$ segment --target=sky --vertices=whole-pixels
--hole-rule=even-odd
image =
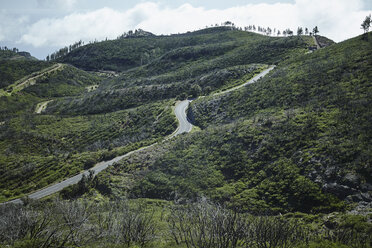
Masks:
[[[226,21],[231,21],[240,27],[252,25],[274,28],[281,30],[289,28],[295,31],[300,27],[311,29],[317,25],[321,34],[338,42],[357,36],[363,32],[360,25],[366,16],[372,13],[372,1],[368,0],[223,0],[193,0],[189,1],[179,0],[149,0],[145,1],[123,0],[6,0],[0,0],[0,46],[15,47],[28,52],[39,59],[43,59],[49,54],[61,48],[80,40],[87,42],[96,40],[113,39],[128,31],[140,28],[158,35],[180,33],[197,30],[213,24],[220,24]]]

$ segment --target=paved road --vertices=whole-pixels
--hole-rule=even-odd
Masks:
[[[275,66],[273,65],[268,68],[264,70],[257,75],[252,78],[243,84],[240,85],[224,91],[213,94],[215,96],[223,94],[236,90],[245,86],[249,84],[255,83],[257,81],[268,74],[269,72],[275,68]]]
[[[191,100],[185,100],[178,103],[175,108],[175,114],[179,122],[179,126],[175,133],[170,137],[172,137],[186,132],[187,133],[191,131],[192,129],[192,124],[188,121],[186,111],[188,107]]]
[[[89,171],[87,170],[75,176],[74,176],[56,184],[52,185],[28,195],[29,198],[34,199],[40,199],[60,191],[64,188],[70,185],[78,183],[81,179],[83,174],[88,175]],[[189,104],[190,100],[185,100],[178,103],[175,108],[175,113],[177,118],[179,122],[179,126],[177,130],[171,135],[167,138],[171,138],[185,132],[191,132],[192,126],[187,120],[186,114],[186,110]],[[146,149],[155,145],[156,143],[139,149],[138,149],[121,156],[116,157],[111,160],[98,163],[92,168],[89,170],[93,170],[95,175],[96,175],[103,170],[114,163],[124,158],[129,156],[134,153]],[[21,199],[16,199],[5,203],[22,203]]]
[[[315,37],[317,36],[313,36],[313,38],[314,42],[317,47],[317,49],[320,49],[321,48],[319,43],[318,42],[317,38]]]
[[[41,114],[41,112],[45,111],[46,108],[48,103],[54,100],[50,100],[37,104],[35,111],[35,113],[40,114]]]
[[[87,170],[77,175],[67,179],[59,183],[52,185],[28,195],[29,198],[34,199],[40,199],[60,191],[64,188],[70,185],[78,183],[81,179],[83,174],[88,175],[89,171]],[[187,118],[186,111],[188,107],[191,100],[185,100],[178,103],[175,108],[175,114],[179,122],[179,126],[175,132],[166,138],[167,139],[171,138],[178,135],[182,133],[189,132],[192,130],[192,125]],[[120,156],[108,161],[104,161],[97,164],[89,170],[93,170],[95,175],[114,163],[134,153],[148,148],[153,146],[157,144],[157,143],[152,144],[152,145],[135,150],[124,155]],[[271,66],[243,84],[228,90],[218,93],[213,95],[218,95],[226,93],[240,88],[253,83],[263,77],[276,67],[275,66]],[[22,203],[21,199],[16,199],[5,203]]]

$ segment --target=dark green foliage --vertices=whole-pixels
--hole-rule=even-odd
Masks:
[[[0,96],[0,121],[4,121],[10,118],[18,115],[27,112],[29,113],[34,111],[36,104],[41,101],[41,99],[35,96],[27,94],[17,94],[11,97],[5,96]],[[0,124],[0,129],[2,129],[6,126]]]
[[[341,199],[356,193],[358,186],[348,182],[347,175],[357,175],[360,181],[371,183],[371,160],[369,154],[371,150],[371,139],[372,107],[370,99],[372,99],[371,82],[372,74],[372,43],[363,41],[360,36],[342,43],[328,47],[311,54],[295,57],[283,62],[267,77],[259,83],[251,85],[242,90],[215,98],[204,98],[194,102],[190,114],[197,125],[204,127],[213,125],[233,122],[240,118],[250,118],[255,122],[260,119],[262,115],[267,116],[262,125],[268,127],[271,133],[278,127],[281,131],[271,136],[267,141],[270,146],[266,154],[276,155],[276,160],[284,156],[291,159],[299,168],[303,168],[302,174],[323,184],[331,182],[347,186],[342,190],[337,190],[325,187],[322,189],[337,195]],[[273,113],[280,113],[284,115],[279,125],[273,125]],[[272,149],[279,143],[279,150]]]
[[[271,75],[262,80],[257,84],[253,84],[243,90],[234,92],[228,95],[224,95],[218,98],[209,99],[203,99],[194,103],[193,112],[197,124],[204,127],[216,119],[220,119],[217,113],[224,113],[224,117],[221,122],[227,122],[245,116],[252,116],[263,109],[268,109],[274,107],[287,108],[310,106],[317,109],[336,107],[347,113],[347,109],[354,109],[362,111],[363,105],[361,101],[370,97],[369,87],[371,72],[371,42],[360,42],[360,37],[351,40],[344,42],[316,52],[316,53],[295,57],[280,64]]]
[[[90,169],[88,175],[83,174],[81,179],[78,183],[68,187],[64,188],[60,193],[63,199],[75,199],[82,196],[84,194],[88,192],[90,188],[96,186],[95,184],[94,177],[94,172]]]
[[[300,150],[312,153],[306,145],[308,140],[303,140],[303,144],[294,145],[298,140],[296,128],[293,124],[284,119],[279,119],[273,120],[260,120],[254,123],[250,121],[242,122],[217,128],[211,128],[180,139],[170,150],[154,162],[149,173],[136,183],[131,193],[137,197],[161,198],[166,199],[174,197],[174,193],[191,199],[201,194],[207,194],[216,200],[245,211],[256,212],[264,209],[283,212],[292,211],[329,211],[344,207],[337,199],[323,193],[320,187],[305,176],[312,168],[310,164],[305,167],[306,163],[298,163],[298,160],[308,159],[305,154],[292,157]],[[291,130],[283,138],[282,134],[287,130]],[[304,131],[301,127],[297,127],[300,131]]]
[[[113,70],[125,72],[101,84],[97,90],[78,97],[61,99],[50,103],[47,110],[49,113],[70,114],[92,114],[116,111],[137,106],[142,103],[147,103],[157,100],[179,97],[183,94],[193,97],[236,85],[252,75],[261,66],[253,63],[275,63],[281,60],[283,56],[291,56],[299,51],[305,51],[308,42],[307,37],[274,38],[256,34],[225,28],[213,28],[209,30],[181,35],[139,37],[100,42],[84,46],[76,49],[64,57],[60,58],[61,61],[70,63],[80,68],[92,70]]]
[[[31,56],[31,54],[27,52],[23,51],[20,52],[17,48],[10,49],[5,47],[6,48],[0,48],[0,60],[32,60],[36,61],[37,59]]]
[[[356,38],[309,54],[295,56],[283,62],[266,78],[257,83],[225,95],[201,98],[193,103],[189,113],[191,118],[205,130],[180,138],[144,166],[135,162],[122,161],[115,171],[122,169],[137,176],[128,192],[134,197],[145,197],[171,199],[176,195],[188,198],[205,195],[230,206],[253,212],[265,209],[275,212],[300,211],[305,212],[327,212],[345,209],[345,204],[342,200],[350,200],[353,194],[357,195],[361,183],[371,183],[370,159],[368,155],[370,150],[371,130],[370,82],[371,66],[371,44]],[[144,174],[133,173],[139,168],[146,169]],[[357,181],[349,179],[356,177]]]
[[[53,64],[42,61],[38,61],[18,60],[1,60],[0,58],[0,89],[8,86],[14,83],[18,80],[34,72],[36,72],[51,66]]]
[[[173,132],[177,125],[168,102],[145,105],[135,109],[99,115],[67,117],[48,115],[22,114],[7,121],[1,127],[0,144],[1,150],[5,152],[0,155],[0,169],[2,176],[0,180],[1,195],[2,199],[29,192],[34,189],[43,187],[59,179],[76,174],[83,169],[90,167],[98,161],[111,159],[116,156],[138,148]],[[129,148],[124,149],[119,147]]]
[[[44,98],[59,97],[76,95],[87,91],[86,87],[90,85],[97,85],[102,79],[98,77],[81,70],[75,68],[71,66],[64,66],[62,70],[58,70],[50,73],[36,80],[36,84],[26,88],[24,91]]]
[[[58,60],[60,61],[72,64],[77,67],[88,70],[111,70],[120,71],[144,65],[147,65],[145,69],[147,73],[156,74],[163,73],[165,69],[169,70],[174,66],[178,67],[183,65],[188,61],[194,61],[200,59],[210,59],[222,55],[228,60],[228,66],[240,64],[259,63],[273,63],[282,59],[279,57],[288,52],[287,49],[294,49],[299,47],[306,48],[305,43],[301,37],[279,38],[274,38],[256,34],[234,30],[225,27],[221,27],[180,35],[162,36],[127,39],[122,39],[91,44],[81,47]],[[172,64],[171,61],[178,62]]]
[[[7,50],[0,49],[0,58],[1,60],[5,60],[13,58],[17,55],[16,52],[15,52],[11,50],[5,49]]]
[[[104,194],[172,199],[176,196],[192,198],[205,195],[232,208],[253,212],[265,209],[273,213],[294,211],[311,212],[327,212],[345,209],[345,199],[368,196],[356,195],[363,189],[366,194],[372,175],[370,166],[371,112],[370,100],[372,96],[370,88],[371,68],[371,43],[360,37],[307,54],[307,47],[312,44],[312,37],[271,37],[225,28],[214,28],[183,35],[136,37],[96,43],[78,48],[58,60],[89,70],[113,70],[121,73],[103,72],[112,76],[102,79],[64,64],[64,70],[39,80],[36,84],[0,101],[1,106],[5,106],[2,116],[0,147],[7,153],[0,160],[3,177],[1,184],[3,199],[17,196],[93,166],[96,161],[106,159],[161,139],[177,127],[170,107],[173,103],[169,99],[203,96],[244,83],[265,66],[260,64],[277,64],[276,69],[264,79],[257,83],[225,95],[205,97],[195,101],[189,111],[190,117],[203,131],[162,143],[159,154],[144,151],[139,159],[122,161],[100,177],[99,184],[85,183],[66,193],[66,197],[76,197],[96,190]],[[61,97],[50,102],[43,115],[30,114],[37,103],[56,96]],[[84,86],[100,84],[98,88],[90,92],[84,91]],[[326,39],[322,39],[322,43],[331,43]],[[7,107],[9,103],[16,106]]]
[[[135,107],[150,102],[177,97],[183,94],[189,96],[203,95],[215,90],[226,88],[241,84],[250,78],[253,74],[261,69],[262,65],[245,65],[241,66],[228,67],[224,69],[211,71],[206,73],[198,74],[190,78],[186,75],[174,73],[167,74],[157,77],[143,78],[145,77],[137,78],[132,75],[126,75],[105,83],[100,87],[94,91],[78,97],[72,97],[56,100],[48,104],[47,112],[52,113],[79,115],[77,114],[88,114],[105,113]]]
[[[204,35],[168,36],[151,37],[127,39],[121,39],[96,43],[87,45],[75,50],[59,60],[70,63],[78,67],[89,70],[113,70],[120,71],[146,64],[158,57],[173,49],[193,45],[197,45],[203,42],[211,44],[218,42],[228,41],[230,37],[224,37],[223,35],[227,30],[224,32],[216,32],[215,35]]]

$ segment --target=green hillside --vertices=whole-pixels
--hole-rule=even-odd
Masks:
[[[168,70],[183,67],[190,64],[186,62],[201,60],[207,61],[216,58],[212,61],[215,67],[226,67],[226,65],[221,63],[228,61],[230,66],[239,64],[262,63],[268,63],[273,64],[283,59],[282,56],[288,54],[289,50],[300,48],[307,48],[312,42],[312,38],[307,36],[282,38],[270,37],[254,33],[240,31],[226,27],[218,27],[181,35],[159,36],[126,38],[90,44],[74,50],[67,55],[59,59],[60,62],[68,63],[80,68],[87,70],[103,70],[124,71],[132,68],[145,66],[145,68],[138,68],[141,76],[146,76],[163,73]]]
[[[17,48],[14,48],[11,50],[7,48],[4,49],[0,48],[0,60],[28,60],[35,61],[38,60],[34,57],[30,55],[32,54],[23,51],[19,52]]]
[[[299,37],[276,38],[220,27],[222,28],[213,28],[202,31],[180,35],[139,38],[129,38],[102,42],[88,45],[78,48],[59,60],[73,65],[79,68],[94,70],[122,70],[132,68],[106,81],[96,91],[77,97],[57,100],[51,103],[48,109],[48,113],[81,114],[101,113],[134,107],[142,103],[172,98],[184,99],[188,96],[195,97],[199,95],[207,95],[211,92],[230,87],[239,83],[238,81],[248,78],[263,68],[265,64],[274,64],[286,58],[307,52],[307,48],[313,43],[312,38],[303,36]],[[130,60],[125,68],[111,68],[115,63],[117,55]],[[162,52],[152,54],[150,59],[139,63],[141,57],[145,53],[150,53],[149,47]]]
[[[53,64],[42,61],[22,60],[0,59],[0,90],[5,88],[26,76],[51,66]],[[0,51],[0,53],[2,52],[4,51]]]
[[[18,80],[7,87],[8,93],[0,95],[0,145],[2,152],[0,156],[0,170],[2,176],[0,180],[0,197],[1,201],[19,196],[44,187],[61,179],[76,174],[82,170],[92,167],[96,162],[109,159],[152,142],[174,131],[176,123],[171,110],[172,101],[149,102],[138,107],[123,111],[119,109],[110,113],[103,113],[99,115],[81,115],[73,117],[62,115],[53,115],[45,114],[49,104],[66,97],[80,96],[95,90],[102,83],[108,78],[89,73],[66,64],[53,64],[40,61],[19,61],[20,68],[33,68],[33,72],[23,77],[23,71],[7,64],[10,68],[14,69],[15,75],[22,75]],[[42,110],[37,110],[44,104],[45,106]]]
[[[371,247],[371,204],[372,174],[371,165],[372,33],[367,39],[360,36],[337,44],[324,37],[316,36],[322,48],[313,52],[308,49],[314,46],[313,36],[270,37],[229,27],[218,27],[169,36],[141,35],[94,43],[77,48],[53,62],[36,61],[9,50],[0,53],[0,202],[20,197],[88,169],[101,162],[157,142],[149,148],[136,152],[112,165],[95,177],[86,176],[78,183],[40,201],[23,198],[24,205],[0,205],[0,246],[21,247],[186,247]],[[169,139],[164,139],[178,128],[173,110],[176,100],[194,99],[188,110],[188,116],[195,126],[192,132]],[[242,84],[271,65],[277,66],[269,74],[255,83],[224,94],[215,94]]]
[[[234,153],[225,154],[218,152],[212,156],[214,161],[206,162],[203,157],[193,156],[198,164],[216,164],[210,168],[220,167],[216,171],[220,179],[202,190],[194,178],[189,177],[193,190],[182,189],[187,196],[207,193],[218,199],[216,188],[231,187],[239,181],[248,187],[247,177],[251,172],[242,172],[235,163],[252,163],[253,169],[265,165],[263,171],[267,173],[266,166],[277,161],[288,161],[298,166],[291,154],[302,152],[305,144],[320,149],[303,128],[315,128],[297,123],[310,120],[328,126],[328,120],[343,111],[333,111],[320,117],[318,108],[336,104],[313,98],[325,95],[333,95],[336,88],[325,84],[329,79],[335,77],[336,71],[322,82],[323,73],[314,74],[329,67],[318,63],[331,63],[331,52],[337,62],[332,62],[333,68],[337,68],[342,61],[336,51],[344,50],[338,44],[308,55],[308,48],[314,40],[309,36],[270,37],[223,27],[219,27],[180,35],[137,37],[94,43],[78,48],[58,60],[75,65],[57,64],[33,72],[34,82],[18,91],[17,85],[31,76],[20,79],[7,88],[11,95],[1,97],[2,139],[3,150],[9,151],[3,158],[3,172],[12,173],[32,161],[38,172],[32,177],[37,178],[44,172],[53,175],[35,185],[31,181],[22,187],[21,194],[41,186],[72,174],[84,168],[84,163],[75,166],[67,173],[51,173],[53,166],[45,166],[52,158],[63,172],[65,164],[78,162],[82,153],[92,153],[93,161],[103,159],[101,152],[116,148],[115,154],[124,147],[161,138],[175,129],[175,122],[169,107],[174,100],[211,94],[243,83],[270,64],[277,64],[275,71],[261,82],[225,96],[203,98],[194,102],[190,111],[190,118],[203,129],[224,130],[227,123],[246,126],[239,133],[248,128],[253,128],[252,132],[265,133],[275,144],[268,143],[274,147],[278,141],[274,138],[287,128],[295,130],[287,139],[292,140],[287,149],[287,154],[282,153],[283,146],[263,159],[256,153],[257,158],[251,161]],[[330,208],[331,204],[342,205],[338,198],[326,199],[327,192],[321,192],[322,185],[313,182],[311,177],[306,177],[304,170],[298,170],[295,177],[299,176],[312,186],[319,196],[314,197],[314,206],[303,207],[295,203],[291,210],[309,211],[313,208]],[[8,176],[3,178],[4,198],[18,196],[16,177]],[[262,206],[281,209],[287,208],[288,198],[283,198],[280,203],[267,202]],[[232,135],[231,142],[238,153],[248,145]],[[170,198],[162,194],[154,196],[135,186],[133,194],[137,196]],[[138,59],[152,49],[157,50],[148,61],[138,63]],[[118,73],[104,72],[86,72],[75,67],[93,70],[126,70]],[[259,121],[275,119],[264,131],[265,125],[249,125]],[[152,132],[149,128],[158,114],[163,118]],[[196,152],[214,145],[203,142],[195,146]],[[294,124],[281,115],[300,118]],[[122,64],[114,62],[119,57],[131,62]],[[212,131],[219,140],[224,140],[219,133],[224,131]],[[313,80],[305,84],[297,82],[309,77]],[[195,137],[194,142],[203,141],[202,134]],[[257,144],[261,143],[265,138],[258,139],[250,134]],[[165,155],[177,153],[172,146]],[[36,64],[51,65],[45,62],[32,61]],[[175,180],[171,182],[173,189],[179,183]],[[358,168],[357,172],[345,170],[351,173],[365,173]],[[311,85],[314,92],[302,85]],[[108,68],[119,64],[125,67]],[[23,158],[15,164],[14,158]],[[300,136],[303,142],[295,142]],[[290,101],[288,107],[282,102]],[[257,198],[262,198],[261,193],[257,193]],[[361,55],[366,48],[358,51]],[[108,117],[103,123],[102,116]],[[271,128],[276,124],[278,129]],[[370,180],[364,177],[359,180]],[[232,195],[240,194],[239,190]]]
[[[87,91],[87,87],[98,85],[103,79],[99,77],[78,69],[74,67],[67,65],[63,65],[62,69],[58,71],[54,71],[48,74],[37,79],[34,85],[27,87],[24,91],[42,98],[61,97],[68,96],[79,95]]]
[[[279,63],[276,69],[261,81],[225,95],[205,97],[193,102],[189,111],[189,116],[202,130],[193,134],[180,137],[171,145],[166,145],[162,149],[148,152],[153,159],[144,163],[137,159],[128,161],[124,160],[107,174],[133,173],[135,178],[130,177],[130,186],[125,193],[133,197],[144,197],[166,199],[173,199],[175,192],[180,197],[191,198],[204,195],[235,208],[253,212],[267,210],[281,213],[290,211],[317,212],[326,212],[345,209],[347,204],[367,203],[371,201],[371,148],[371,80],[372,65],[371,61],[372,39],[365,41],[360,36],[342,43],[333,45],[310,54],[299,54]],[[129,180],[118,177],[111,184],[115,189]],[[146,172],[140,174],[134,173],[141,168]],[[114,190],[119,195],[124,193]]]

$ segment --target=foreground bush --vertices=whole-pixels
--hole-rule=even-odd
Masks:
[[[102,243],[121,244],[121,246],[128,247],[135,245],[142,247],[154,239],[155,227],[152,214],[145,211],[142,206],[138,205],[131,207],[124,201],[119,201],[99,204],[86,201],[63,201],[57,200],[45,207],[35,205],[23,206],[10,204],[1,206],[0,211],[0,242],[3,244],[25,247],[78,247],[98,243]]]
[[[49,203],[43,203],[28,201],[26,205],[0,205],[0,247],[165,247],[210,248],[276,248],[307,247],[333,247],[366,248],[371,247],[371,234],[372,226],[365,217],[360,216],[340,215],[336,218],[328,216],[326,227],[313,219],[310,223],[305,213],[298,217],[286,215],[272,216],[263,215],[258,216],[237,212],[215,204],[205,199],[201,199],[196,202],[182,205],[156,201],[150,202],[147,206],[139,201],[116,200],[98,203],[90,201],[81,200],[67,201],[55,200]]]
[[[171,209],[171,213],[168,220],[171,235],[177,244],[185,243],[187,247],[223,248],[248,247],[266,248],[269,247],[282,247],[280,248],[294,247],[298,244],[308,244],[309,238],[308,230],[297,222],[287,220],[282,217],[260,216],[247,216],[210,203],[204,199],[194,204],[183,206],[177,206]]]

